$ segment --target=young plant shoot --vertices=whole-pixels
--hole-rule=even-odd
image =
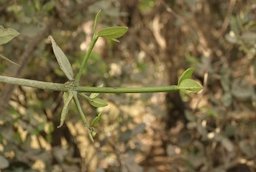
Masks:
[[[62,84],[60,83],[45,82],[4,76],[0,76],[0,82],[18,85],[31,87],[35,88],[53,90],[63,92],[63,100],[64,104],[61,112],[60,123],[58,127],[61,127],[64,123],[69,111],[71,101],[74,101],[75,104],[85,127],[88,129],[89,136],[92,141],[96,133],[94,128],[101,119],[101,114],[99,114],[90,122],[87,121],[86,116],[82,108],[80,103],[79,96],[83,97],[91,105],[96,108],[101,107],[107,106],[107,102],[99,97],[99,93],[144,93],[163,92],[167,92],[180,91],[186,93],[194,93],[199,91],[203,88],[201,84],[195,80],[191,79],[193,71],[194,70],[190,68],[183,72],[178,81],[178,85],[163,86],[153,87],[141,87],[139,88],[135,87],[127,88],[119,87],[115,88],[109,87],[100,87],[80,86],[80,80],[83,74],[86,69],[87,63],[91,55],[93,49],[99,37],[118,42],[118,38],[122,37],[128,30],[128,28],[124,26],[119,26],[109,27],[103,28],[97,31],[97,24],[99,20],[101,11],[99,11],[96,15],[94,22],[93,29],[93,35],[78,72],[75,76],[71,65],[67,57],[61,49],[57,44],[52,36],[49,36],[54,54],[61,69],[67,77],[68,81]],[[13,29],[5,29],[0,25],[0,44],[6,43],[18,35],[18,32]],[[90,93],[89,96],[84,93]],[[0,57],[3,58],[2,54]]]

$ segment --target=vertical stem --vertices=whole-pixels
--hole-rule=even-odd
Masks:
[[[89,59],[94,46],[98,39],[98,36],[94,34],[91,42],[89,45],[89,47],[87,51],[80,67],[78,74],[77,74],[75,79],[75,83],[79,85],[80,79],[84,69],[85,69],[87,64],[88,60]]]

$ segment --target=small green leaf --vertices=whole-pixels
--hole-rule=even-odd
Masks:
[[[116,39],[121,37],[122,36],[128,31],[128,27],[122,26],[113,26],[115,27],[110,27],[104,28],[96,34],[100,37],[107,38],[107,39],[116,40]]]
[[[104,107],[108,105],[106,101],[100,98],[97,97],[93,99],[89,99],[89,102],[92,106],[97,107]]]
[[[14,38],[19,35],[19,34],[20,33],[15,30],[11,28],[4,28],[4,27],[0,25],[0,45],[8,43],[10,41]]]
[[[190,68],[189,68],[183,72],[179,78],[178,83],[179,86],[181,82],[186,79],[190,79],[191,78],[194,71],[194,69]]]
[[[71,101],[73,97],[73,93],[70,91],[66,92],[64,92],[63,97],[64,104],[61,114],[60,124],[59,124],[58,128],[62,126],[63,125],[69,110],[69,104]]]
[[[85,94],[79,94],[86,99],[92,106],[97,107],[103,107],[108,105],[106,101],[102,99],[97,97],[98,96],[97,94],[99,93],[92,93],[90,96],[90,97]],[[93,94],[95,95],[92,95]]]
[[[89,97],[91,99],[93,99],[99,96],[100,93],[91,93]],[[103,87],[103,84],[101,84],[96,87]]]
[[[199,91],[202,90],[203,86],[198,82],[192,79],[184,79],[186,80],[182,80],[180,84],[178,86],[179,89],[184,92],[189,93],[194,93]]]
[[[4,56],[0,54],[0,58],[1,58],[15,65],[19,65],[18,66],[20,65],[18,64]]]
[[[103,10],[99,10],[96,15],[94,20],[93,31],[94,33],[96,30],[96,26],[97,28],[98,21],[100,17],[101,11]]]
[[[72,68],[70,63],[68,59],[64,53],[56,43],[52,36],[49,36],[50,39],[52,44],[53,51],[57,60],[58,63],[60,67],[65,74],[69,80],[73,80],[74,78],[74,76]]]
[[[91,99],[93,99],[97,97],[98,95],[99,97],[99,93],[91,93],[89,97]]]
[[[99,113],[93,120],[92,119],[91,126],[94,126],[98,124],[101,119],[101,114],[103,113]]]

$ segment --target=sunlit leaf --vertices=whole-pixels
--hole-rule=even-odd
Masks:
[[[0,26],[0,45],[5,44],[12,40],[14,38],[19,35],[19,34],[20,33],[15,30],[11,28],[5,28],[2,26]]]
[[[179,89],[184,92],[189,93],[194,93],[199,91],[202,90],[203,87],[199,82],[192,79],[184,79],[186,80],[182,80],[181,82],[178,86]]]
[[[194,71],[192,68],[189,68],[183,72],[179,78],[178,82],[178,86],[183,80],[187,79],[190,79],[191,78]]]
[[[97,107],[104,107],[108,105],[106,101],[100,98],[96,97],[97,98],[91,99],[90,98],[89,102],[92,106]]]
[[[65,74],[69,80],[73,80],[74,78],[74,76],[72,68],[70,63],[68,59],[64,53],[56,43],[52,36],[49,36],[50,39],[52,44],[53,51],[57,60],[58,63],[60,67]]]
[[[63,125],[69,110],[69,104],[71,101],[73,97],[73,93],[70,91],[66,92],[64,92],[63,97],[64,105],[61,113],[60,124],[58,127],[58,128],[62,126]]]
[[[128,27],[122,26],[113,26],[115,27],[110,27],[104,28],[100,31],[99,31],[97,35],[100,37],[106,38],[109,39],[114,40],[121,37],[122,36],[128,31]]]
[[[100,93],[91,93],[89,97],[91,99],[92,99],[96,98],[99,94]]]
[[[10,63],[15,64],[13,65],[18,65],[19,67],[19,64],[18,64],[4,56],[0,54],[0,58],[1,58],[9,62]]]

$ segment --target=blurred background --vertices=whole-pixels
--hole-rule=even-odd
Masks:
[[[0,53],[19,64],[17,66],[1,60],[0,67],[0,74],[5,75],[44,81],[65,83],[67,79],[56,62],[48,37],[52,35],[69,59],[75,72],[78,71],[92,34],[92,25],[95,14],[102,8],[102,16],[98,27],[124,25],[129,27],[128,33],[120,39],[120,43],[109,42],[102,39],[98,41],[88,65],[88,73],[81,79],[82,85],[95,86],[102,84],[106,86],[152,86],[176,84],[178,76],[188,67],[193,67],[195,71],[194,78],[205,84],[203,92],[191,95],[182,95],[178,93],[132,94],[104,94],[100,96],[109,102],[107,107],[95,109],[86,103],[82,104],[88,118],[92,119],[98,112],[102,112],[102,120],[98,126],[95,141],[91,142],[73,104],[64,127],[57,128],[63,103],[62,93],[4,84],[0,83],[0,171],[7,172],[49,172],[175,172],[256,172],[256,57],[256,0],[128,0],[0,0],[0,25],[17,29],[21,34],[6,45],[0,46]]]

